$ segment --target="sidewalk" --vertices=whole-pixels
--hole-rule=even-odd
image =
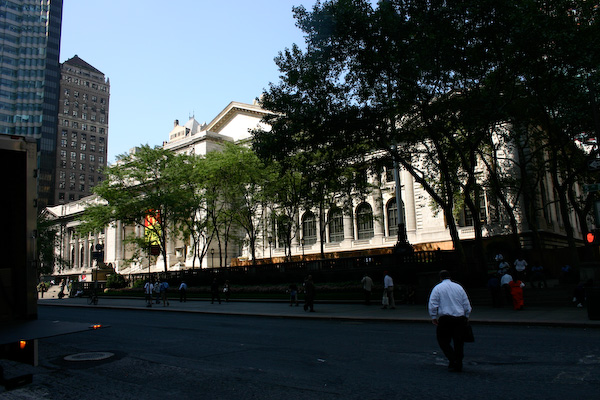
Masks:
[[[315,313],[304,311],[302,305],[290,307],[287,301],[268,301],[236,300],[212,304],[206,300],[192,300],[182,303],[177,299],[170,300],[170,305],[154,304],[148,308],[143,298],[122,298],[100,297],[97,306],[87,304],[87,298],[67,298],[59,299],[46,296],[38,301],[38,306],[90,307],[113,309],[134,309],[152,312],[179,312],[288,318],[301,318],[360,321],[401,322],[416,322],[431,323],[425,305],[400,305],[393,309],[382,310],[378,304],[368,306],[358,303],[315,302]],[[572,327],[591,327],[600,328],[600,321],[588,319],[587,309],[572,307],[533,307],[518,311],[507,308],[496,308],[474,305],[470,321],[475,324],[527,325]]]

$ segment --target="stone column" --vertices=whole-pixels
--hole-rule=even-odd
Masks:
[[[404,204],[405,220],[407,232],[416,232],[416,216],[415,201],[414,186],[414,182],[413,178],[411,174],[404,170],[402,172],[402,180],[404,183],[404,189],[403,198]]]
[[[354,211],[352,211],[351,214],[344,213],[343,217],[344,231],[344,241],[352,241],[356,239],[355,235],[354,222]]]
[[[117,221],[114,225],[115,233],[114,245],[115,251],[115,261],[120,265],[123,259],[124,249],[123,250],[124,244],[124,239],[123,232],[124,234],[124,229],[123,225],[121,221]]]

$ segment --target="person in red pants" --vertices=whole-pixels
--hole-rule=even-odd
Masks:
[[[523,282],[517,278],[516,280],[513,279],[509,284],[511,296],[512,296],[514,310],[522,310],[524,305],[523,291],[523,287],[525,286]]]

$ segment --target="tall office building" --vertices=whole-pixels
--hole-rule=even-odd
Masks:
[[[102,178],[101,171],[107,164],[108,126],[110,83],[103,73],[76,55],[61,65],[61,74],[58,122],[58,132],[56,168],[55,204],[61,204],[80,199],[91,194],[91,190]]]
[[[16,135],[36,138],[38,146],[38,210],[54,202],[54,186],[59,88],[59,58],[63,0],[10,0],[0,2],[0,134]]]

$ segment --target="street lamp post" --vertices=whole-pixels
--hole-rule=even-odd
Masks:
[[[214,268],[214,250],[212,247],[210,251],[211,255],[211,268]]]
[[[303,238],[301,238],[301,242],[302,252],[303,260],[304,258],[304,253],[305,239]]]
[[[401,194],[401,184],[399,166],[398,162],[394,159],[393,165],[394,169],[395,192],[396,200],[397,217],[398,227],[398,238],[397,243],[395,247],[396,252],[402,253],[407,251],[412,252],[412,247],[409,243],[407,237],[405,219],[402,205]],[[395,143],[392,148],[395,155],[397,151],[397,146]]]

